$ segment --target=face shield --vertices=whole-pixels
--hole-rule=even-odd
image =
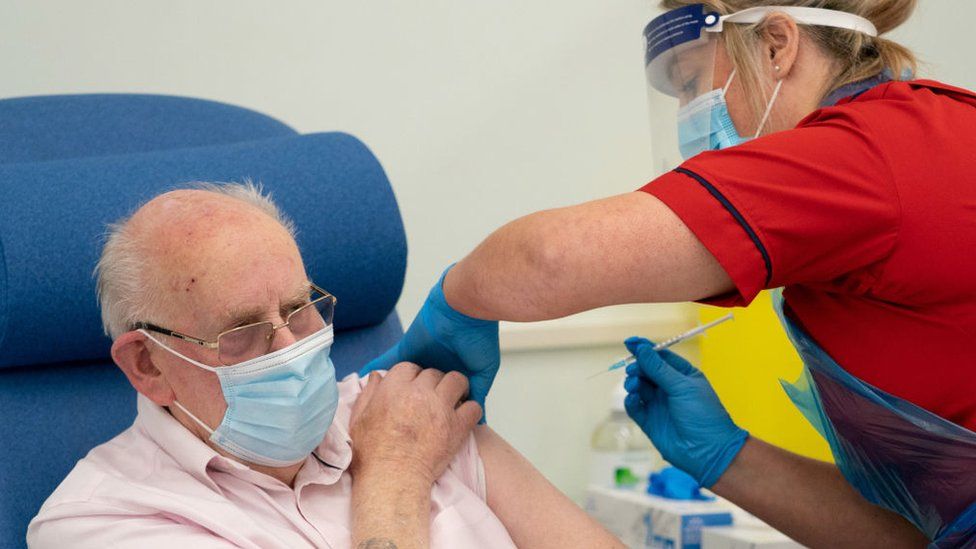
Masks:
[[[715,75],[715,63],[722,31],[726,23],[754,24],[761,22],[770,12],[782,13],[793,18],[798,24],[840,27],[876,36],[878,32],[870,21],[854,14],[833,10],[787,6],[766,6],[748,9],[728,15],[705,11],[705,5],[696,4],[666,12],[651,21],[644,29],[645,69],[648,84],[653,160],[657,175],[671,170],[687,158],[702,151],[731,147],[748,139],[739,135],[729,115],[725,100],[725,93],[735,75],[735,71],[728,75]],[[760,124],[761,128],[772,107],[772,99]],[[723,81],[716,81],[716,76],[723,77]]]
[[[678,166],[684,157],[679,140],[678,123],[679,107],[696,107],[693,103],[716,89],[713,83],[716,56],[719,34],[706,29],[719,25],[720,17],[717,13],[705,13],[704,6],[699,4],[672,10],[652,20],[644,29],[645,55],[645,71],[648,84],[652,147],[655,169],[659,175]],[[685,124],[695,123],[694,133],[708,136],[712,120],[699,117],[694,120],[681,120]],[[688,136],[682,135],[683,140],[688,141]]]

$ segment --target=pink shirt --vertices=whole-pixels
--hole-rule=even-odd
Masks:
[[[354,373],[339,383],[340,401],[335,419],[321,445],[307,458],[292,487],[220,455],[192,434],[165,410],[139,394],[138,414],[133,426],[85,456],[44,504],[28,527],[27,540],[30,547],[174,547],[180,549],[203,547],[289,548],[320,547],[342,548],[351,547],[351,480],[345,470],[353,456],[347,429],[352,407],[364,383]],[[515,547],[509,534],[486,504],[483,467],[473,435],[433,487],[430,531],[431,547]]]

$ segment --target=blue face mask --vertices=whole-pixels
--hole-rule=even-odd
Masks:
[[[333,327],[329,326],[312,335],[277,351],[236,365],[215,367],[197,362],[168,347],[146,332],[142,333],[171,353],[196,366],[215,373],[220,381],[227,408],[222,421],[216,429],[212,429],[196,417],[178,402],[173,403],[211,434],[210,441],[228,453],[247,462],[272,467],[283,467],[303,461],[322,441],[333,420],[338,404],[338,391],[334,367],[329,356],[333,339]]]
[[[707,150],[721,150],[741,144],[751,139],[740,135],[732,120],[725,97],[727,91],[736,73],[733,71],[724,87],[701,95],[679,109],[677,118],[679,149],[683,157],[687,159]],[[754,137],[758,137],[767,120],[780,89],[783,80],[779,80]]]

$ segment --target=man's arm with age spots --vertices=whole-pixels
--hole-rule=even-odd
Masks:
[[[388,469],[384,471],[357,471],[353,479],[352,507],[354,546],[358,549],[403,549],[429,547],[430,502],[432,485],[412,471],[407,470],[399,471]]]
[[[422,370],[414,364],[401,363],[391,369],[384,379],[373,373],[354,406],[350,427],[353,448],[352,477],[352,526],[353,546],[357,548],[389,548],[406,549],[423,548],[429,545],[431,493],[435,480],[441,476],[482,414],[480,406],[473,402],[458,403],[468,390],[468,379],[456,372],[446,374],[434,369]]]

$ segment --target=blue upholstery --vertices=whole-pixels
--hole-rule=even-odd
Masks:
[[[6,281],[0,287],[0,367],[106,357],[109,342],[101,334],[92,276],[105,226],[132,211],[140,203],[182,182],[252,179],[261,182],[299,228],[298,241],[311,279],[340,298],[335,327],[345,329],[378,324],[390,313],[399,295],[404,269],[404,236],[397,205],[382,169],[367,148],[349,135],[333,133],[285,136],[233,144],[126,155],[0,166],[0,181],[8,182],[0,221]]]
[[[213,102],[158,96],[101,95],[97,96],[57,96],[0,101],[0,259],[0,547],[22,546],[27,522],[79,458],[132,423],[136,393],[108,357],[110,341],[102,335],[91,273],[100,250],[103,225],[133,211],[143,200],[188,181],[240,181],[246,177],[262,183],[298,227],[298,240],[310,277],[338,297],[334,358],[340,377],[353,371],[397,340],[403,331],[393,309],[402,287],[406,254],[404,233],[396,202],[382,168],[368,149],[355,138],[341,133],[299,135],[279,122],[250,111]],[[14,132],[6,117],[18,121]],[[59,136],[37,135],[55,130]]]
[[[238,107],[204,100],[152,95],[106,94],[35,96],[0,101],[0,164],[134,153],[230,143],[294,134],[294,130],[273,118]]]

